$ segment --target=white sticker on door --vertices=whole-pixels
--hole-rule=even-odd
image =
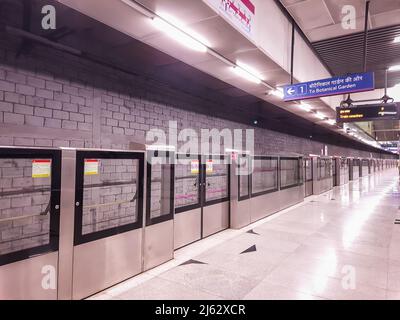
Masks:
[[[36,159],[32,160],[32,178],[46,178],[50,177],[51,173],[51,160],[45,159]]]

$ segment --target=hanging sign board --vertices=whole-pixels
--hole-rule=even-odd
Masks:
[[[213,173],[213,160],[210,159],[206,161],[206,173]]]
[[[50,177],[51,173],[51,160],[45,159],[34,159],[36,160],[32,160],[32,178],[46,178]]]
[[[99,160],[93,159],[85,159],[84,164],[84,175],[97,175],[99,172]]]
[[[191,173],[194,174],[198,174],[199,172],[199,160],[192,160],[191,163]]]
[[[374,72],[364,73],[352,74],[336,77],[289,85],[283,86],[284,98],[285,101],[289,101],[309,99],[327,96],[339,95],[358,92],[374,90],[375,89],[374,76]]]
[[[205,2],[236,28],[245,35],[251,39],[254,39],[255,35],[255,31],[256,25],[255,21],[256,15],[256,7],[253,0],[202,0]]]
[[[337,123],[358,122],[372,121],[383,120],[399,120],[399,109],[397,103],[383,103],[379,104],[361,105],[352,107],[344,108],[337,108],[336,111]]]

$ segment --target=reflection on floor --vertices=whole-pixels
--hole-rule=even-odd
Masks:
[[[322,195],[309,198],[302,204],[260,221],[242,230],[228,230],[187,247],[176,252],[174,260],[96,295],[90,299],[400,299],[400,224],[394,224],[394,220],[400,217],[400,197],[399,182],[397,170],[391,170],[374,177],[366,177]]]

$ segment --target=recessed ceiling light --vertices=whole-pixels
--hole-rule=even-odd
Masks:
[[[399,36],[395,37],[395,38],[393,42],[396,43],[400,43],[400,36]]]

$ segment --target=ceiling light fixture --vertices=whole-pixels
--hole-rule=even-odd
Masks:
[[[162,31],[168,36],[174,40],[191,49],[196,51],[203,52],[207,52],[208,48],[203,43],[174,25],[170,22],[159,17],[154,17],[152,20],[154,24],[158,29]]]
[[[329,119],[328,118],[327,123],[333,126],[334,125],[336,125],[336,120],[332,119]]]
[[[389,67],[388,71],[400,71],[400,65],[395,65],[390,67]]]
[[[247,71],[247,72],[260,79],[261,81],[263,77],[262,77],[261,73],[257,71],[257,70],[250,66],[240,61],[236,61],[236,65]]]
[[[326,118],[325,115],[319,112],[316,112],[315,115],[316,117],[322,120]]]
[[[400,43],[400,36],[399,36],[395,37],[395,38],[393,42],[394,43]]]
[[[299,106],[302,110],[309,112],[311,111],[311,106],[308,104],[304,103],[300,103]]]
[[[270,93],[275,96],[280,98],[283,99],[284,97],[283,89],[279,88],[276,89],[271,91]]]
[[[238,65],[236,65],[232,67],[232,69],[236,74],[245,79],[251,82],[253,82],[259,84],[263,81],[262,80],[242,67]]]

